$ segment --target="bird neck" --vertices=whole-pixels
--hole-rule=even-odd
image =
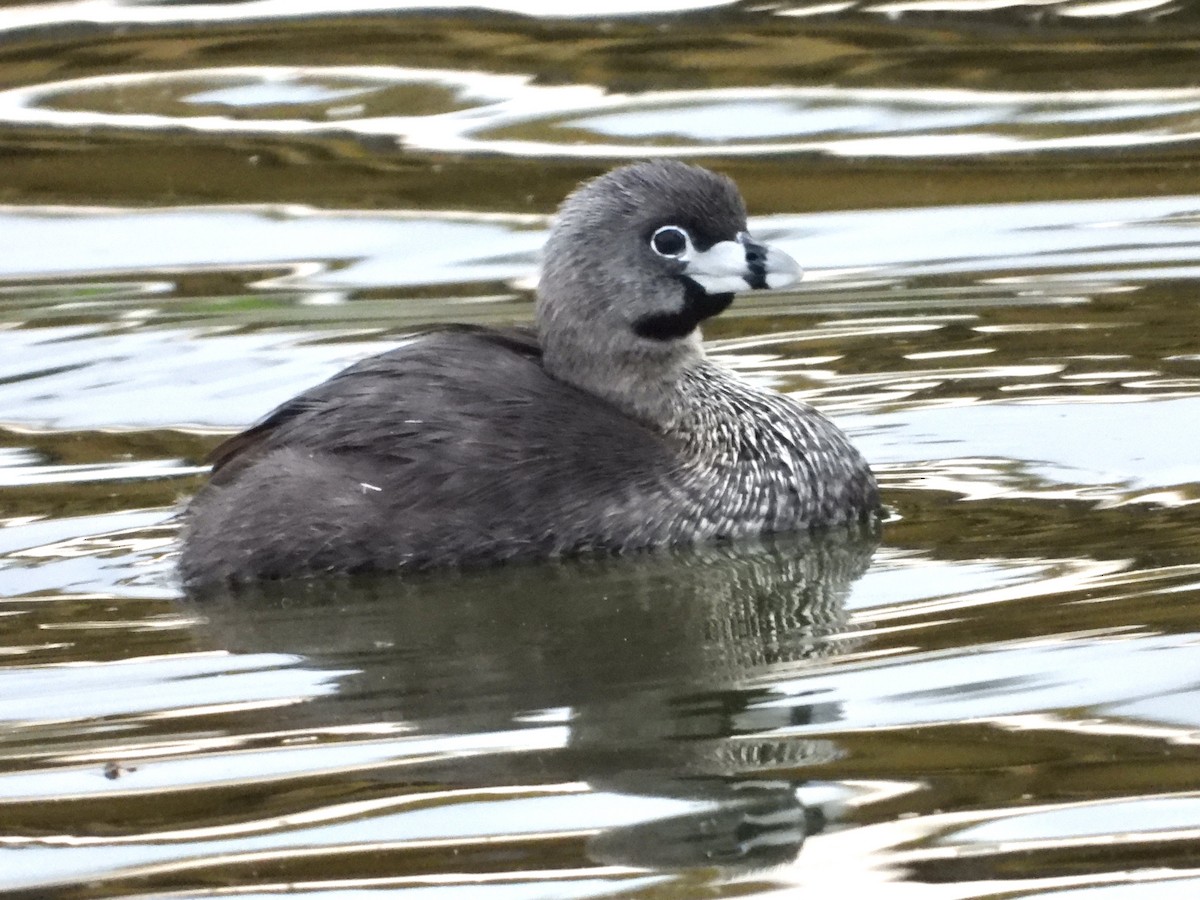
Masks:
[[[762,447],[765,427],[771,420],[794,416],[788,400],[753,386],[732,371],[705,358],[698,331],[685,341],[677,341],[648,353],[623,353],[595,354],[595,347],[575,351],[565,342],[544,341],[543,362],[550,375],[609,402],[630,417],[678,442],[688,455],[699,460],[735,459],[745,457],[747,447]],[[765,429],[773,437],[773,429]]]
[[[661,433],[673,433],[680,427],[688,411],[682,408],[688,401],[686,386],[693,370],[706,364],[698,333],[685,339],[657,345],[647,341],[631,346],[625,340],[620,346],[598,347],[594,335],[585,341],[576,342],[561,334],[550,336],[542,333],[543,364],[548,373],[558,379],[605,400],[630,417]]]

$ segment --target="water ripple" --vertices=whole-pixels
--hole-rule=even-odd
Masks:
[[[160,132],[388,138],[411,150],[546,157],[635,158],[647,154],[756,156],[799,153],[881,158],[966,157],[1189,144],[1200,138],[1200,90],[1193,88],[1039,92],[915,88],[775,87],[612,93],[591,85],[546,86],[529,76],[383,66],[246,66],[95,76],[0,91],[0,122],[13,126]]]

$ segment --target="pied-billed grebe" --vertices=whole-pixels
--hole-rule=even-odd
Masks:
[[[674,160],[624,166],[583,185],[564,201],[545,247],[534,330],[451,327],[430,331],[395,350],[361,361],[279,407],[262,422],[215,450],[213,476],[187,509],[180,572],[187,586],[317,574],[484,564],[589,551],[615,551],[849,523],[874,516],[880,504],[871,470],[841,431],[808,405],[750,384],[705,358],[697,325],[727,308],[738,290],[784,287],[800,277],[792,258],[749,237],[744,203],[730,179]]]

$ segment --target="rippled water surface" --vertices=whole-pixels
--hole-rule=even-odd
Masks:
[[[814,896],[1172,900],[1200,894],[1200,214],[1197,8],[1154,0],[787,2],[558,3],[186,2],[71,1],[0,6],[0,894],[34,898],[376,898],[686,898]],[[753,229],[804,262],[810,274],[793,292],[745,297],[705,330],[711,353],[760,382],[810,400],[843,424],[877,469],[891,514],[879,543],[838,536],[463,573],[280,587],[196,606],[174,583],[175,511],[203,480],[207,450],[299,390],[431,321],[527,322],[540,247],[556,202],[580,179],[647,154],[691,157],[737,178],[754,214]]]

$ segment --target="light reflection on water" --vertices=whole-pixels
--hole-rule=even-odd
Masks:
[[[1027,92],[918,88],[774,87],[619,93],[591,85],[543,85],[531,75],[495,75],[453,70],[436,71],[389,67],[270,67],[258,66],[99,76],[0,91],[0,119],[13,125],[234,134],[385,136],[410,149],[440,152],[488,152],[527,156],[638,157],[647,153],[678,155],[753,155],[811,152],[850,157],[951,157],[1193,143],[1200,137],[1200,92],[1192,88],[1052,92]],[[410,107],[415,100],[404,87],[436,92],[420,94],[421,111]],[[255,110],[272,113],[256,119]]]
[[[1195,335],[1200,206],[1190,175],[1200,104],[1193,77],[1194,14],[1157,1],[680,3],[673,5],[494,3],[468,16],[450,4],[88,3],[8,5],[0,14],[0,121],[6,125],[0,213],[0,890],[42,897],[364,897],[389,889],[440,897],[771,896],[854,890],[882,897],[1176,898],[1196,893],[1200,544],[1200,362]],[[890,511],[882,542],[786,538],[757,545],[405,579],[276,588],[202,605],[181,603],[173,574],[178,504],[198,486],[207,449],[300,389],[434,321],[528,321],[538,256],[553,205],[576,180],[648,152],[701,157],[733,173],[750,199],[753,231],[790,251],[811,273],[797,291],[744,298],[705,331],[713,354],[751,379],[810,400],[837,418],[877,467]]]
[[[133,4],[110,0],[77,0],[46,7],[21,8],[8,12],[0,27],[15,30],[35,25],[59,25],[80,20],[109,24],[193,22],[217,22],[225,20],[289,19],[330,12],[323,0],[248,0],[233,7],[223,3],[181,3],[150,0]],[[786,0],[766,8],[771,15],[798,17],[858,12],[873,18],[894,18],[914,12],[985,14],[1000,10],[1014,11],[1023,19],[1037,21],[1059,17],[1071,19],[1111,19],[1142,14],[1148,19],[1178,11],[1169,0],[1048,0],[989,2],[974,0],[851,0],[842,3],[825,0]],[[579,18],[647,15],[644,6],[627,0],[591,0],[573,5],[570,10],[550,0],[489,0],[479,6],[490,11],[514,13],[542,18],[564,17]],[[422,10],[461,9],[460,0],[354,0],[337,8],[344,15],[411,9]],[[666,0],[654,8],[660,14],[701,11],[714,8],[738,6],[731,0]]]
[[[338,211],[290,206],[255,208],[180,207],[151,211],[112,209],[73,211],[58,208],[0,207],[0,225],[12,242],[0,265],[0,277],[64,275],[115,277],[152,268],[285,269],[247,282],[252,289],[393,288],[490,281],[530,284],[548,217],[521,215]],[[806,262],[806,282],[860,285],[867,278],[990,272],[980,283],[1035,291],[1066,287],[1072,292],[1131,289],[1150,279],[1188,279],[1198,274],[1194,261],[1200,238],[1194,220],[1200,209],[1198,195],[1152,199],[960,206],[850,213],[762,216],[751,218],[751,231]],[[96,287],[105,301],[118,287],[104,282]],[[54,251],[66,242],[79,249],[68,257]],[[34,298],[45,306],[44,288]]]

